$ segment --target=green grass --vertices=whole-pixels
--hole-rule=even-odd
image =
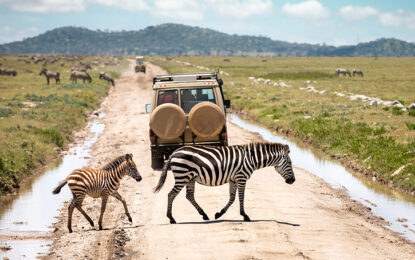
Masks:
[[[401,58],[329,57],[284,57],[268,58],[266,63],[262,62],[262,58],[230,57],[230,62],[223,62],[223,57],[193,57],[174,57],[172,61],[167,61],[160,57],[155,57],[151,60],[172,73],[199,72],[195,66],[186,66],[181,63],[176,63],[175,60],[208,67],[213,71],[219,69],[229,73],[229,76],[222,75],[225,84],[224,89],[225,98],[231,99],[233,108],[247,112],[251,118],[271,129],[280,129],[287,130],[298,139],[311,144],[329,155],[347,154],[344,163],[351,165],[359,164],[362,169],[377,176],[377,180],[387,182],[392,180],[396,186],[415,192],[415,139],[414,122],[415,110],[405,111],[396,107],[371,106],[366,102],[350,100],[346,97],[339,97],[334,92],[361,94],[390,101],[399,100],[403,105],[415,102],[415,94],[413,90],[415,58]],[[365,78],[334,77],[335,70],[340,67],[351,69],[358,68],[364,72]],[[251,76],[277,81],[281,80],[292,87],[286,88],[261,83],[255,84],[247,78]],[[326,94],[313,93],[298,89],[312,84],[317,90],[327,90]],[[391,176],[399,167],[407,165],[399,174]]]
[[[64,149],[66,144],[71,141],[72,133],[84,126],[87,118],[93,110],[97,108],[110,87],[106,82],[98,79],[100,70],[109,73],[116,78],[123,69],[128,66],[128,60],[118,57],[121,66],[101,67],[89,72],[93,80],[91,84],[85,83],[73,84],[69,79],[71,65],[79,63],[74,61],[66,61],[63,57],[64,67],[60,67],[61,61],[46,67],[50,70],[58,70],[61,75],[61,84],[57,85],[51,79],[51,84],[47,86],[45,77],[37,75],[42,67],[42,63],[34,64],[32,61],[29,65],[24,62],[29,56],[17,56],[5,55],[0,57],[2,67],[18,69],[18,77],[0,76],[0,195],[10,192],[19,185],[20,181],[34,170],[57,156],[59,150]],[[99,59],[100,65],[117,57],[103,56],[81,56],[82,62],[89,62]]]

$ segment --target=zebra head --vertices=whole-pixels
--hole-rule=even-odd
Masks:
[[[45,74],[46,75],[47,70],[48,69],[44,68],[40,71],[39,75]]]
[[[279,174],[284,178],[287,184],[291,184],[295,182],[295,178],[293,169],[292,168],[292,163],[290,158],[289,155],[290,150],[288,145],[283,145],[281,155],[280,153],[279,158],[274,166],[274,167]]]
[[[142,180],[142,178],[138,171],[136,167],[136,165],[132,159],[133,155],[131,154],[126,154],[125,156],[125,160],[127,163],[127,174],[138,182]]]

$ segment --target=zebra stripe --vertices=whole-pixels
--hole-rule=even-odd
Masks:
[[[230,183],[230,198],[228,204],[219,212],[214,215],[216,219],[220,217],[224,214],[234,201],[237,189],[239,194],[240,208],[240,213],[244,218],[245,222],[250,220],[244,209],[244,192],[247,181],[255,170],[269,166],[274,166],[277,172],[285,179],[286,183],[291,184],[295,181],[295,178],[289,153],[289,146],[277,143],[252,143],[246,145],[224,146],[185,146],[176,150],[170,157],[164,167],[158,184],[153,190],[156,192],[160,191],[164,184],[166,179],[169,166],[171,167],[175,180],[175,185],[168,195],[168,203],[167,216],[170,220],[170,223],[176,223],[172,215],[172,204],[175,198],[182,188],[186,186],[186,197],[203,217],[203,219],[208,220],[207,216],[203,210],[197,203],[194,198],[195,182],[208,186],[217,186]]]
[[[99,229],[102,230],[102,221],[106,206],[107,201],[109,196],[112,196],[122,202],[127,216],[130,222],[132,222],[125,200],[117,191],[119,187],[121,179],[127,174],[137,181],[141,181],[141,177],[132,158],[132,154],[128,154],[118,157],[100,169],[78,169],[73,171],[53,190],[53,194],[58,194],[63,186],[67,183],[73,195],[73,199],[68,208],[68,228],[69,232],[72,232],[72,216],[74,208],[77,208],[93,227],[94,223],[82,208],[82,203],[86,196],[88,195],[94,198],[102,197],[101,212],[99,220]]]

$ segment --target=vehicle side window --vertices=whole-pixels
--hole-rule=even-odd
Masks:
[[[185,113],[189,113],[193,106],[201,102],[203,102],[207,101],[216,104],[214,93],[212,88],[198,88],[196,89],[185,89],[181,90],[180,94],[181,96],[181,106]]]
[[[178,91],[176,90],[160,90],[158,91],[157,106],[158,106],[165,103],[171,103],[179,105],[178,104]]]

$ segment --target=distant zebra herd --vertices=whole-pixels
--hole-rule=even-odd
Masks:
[[[244,206],[244,197],[246,184],[255,170],[269,166],[273,166],[278,173],[284,178],[286,183],[291,184],[295,182],[295,178],[291,160],[289,156],[289,146],[278,143],[251,143],[246,145],[224,146],[184,146],[173,152],[164,166],[158,183],[153,192],[159,192],[166,181],[168,168],[170,167],[175,179],[175,185],[168,194],[167,216],[172,224],[177,223],[172,215],[172,204],[175,198],[182,189],[186,186],[186,197],[204,219],[209,220],[208,216],[196,201],[194,195],[196,182],[208,186],[217,186],[229,183],[229,200],[225,207],[215,214],[215,219],[220,218],[233,203],[238,192],[240,212],[245,221],[250,221],[250,217],[246,214]],[[96,198],[102,197],[101,212],[99,220],[99,229],[102,230],[102,221],[108,199],[110,195],[122,202],[127,216],[131,223],[132,220],[125,201],[117,191],[123,176],[128,175],[137,181],[142,179],[132,158],[132,154],[126,154],[115,159],[100,169],[77,169],[72,172],[53,190],[53,194],[58,194],[63,186],[68,185],[72,192],[73,198],[68,208],[68,230],[72,233],[72,214],[75,207],[87,219],[91,226],[95,224],[82,208],[82,203],[86,195]]]
[[[335,74],[335,76],[339,77],[340,75],[352,77],[353,74],[353,77],[358,76],[362,77],[364,76],[363,72],[359,69],[354,69],[353,68],[352,73],[347,69],[341,68],[337,68]]]

